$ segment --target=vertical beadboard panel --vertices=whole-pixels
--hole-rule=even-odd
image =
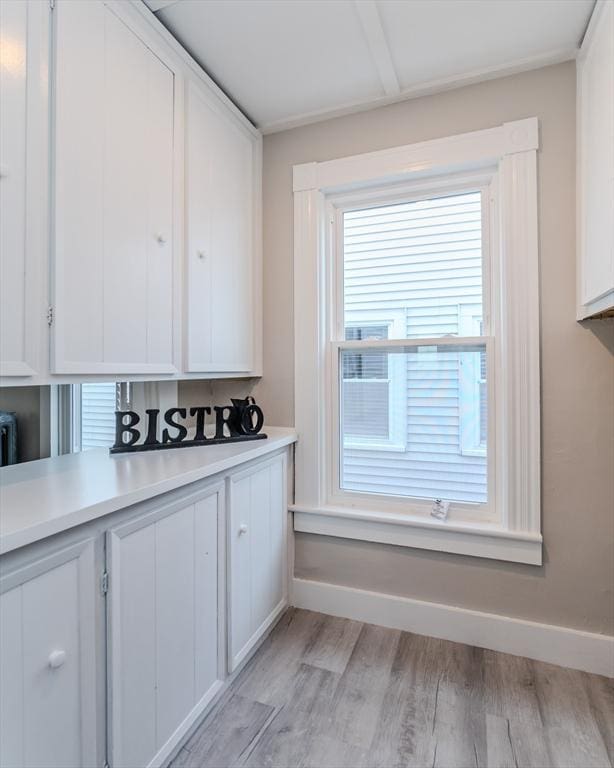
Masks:
[[[194,611],[195,623],[194,627],[195,663],[195,701],[200,700],[218,679],[218,624],[219,620],[218,581],[218,507],[221,507],[220,494],[217,493],[196,503],[194,513]]]

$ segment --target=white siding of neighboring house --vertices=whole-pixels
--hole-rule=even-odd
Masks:
[[[373,323],[395,315],[397,323],[390,336],[414,338],[454,335],[478,335],[482,303],[482,270],[480,193],[458,196],[345,214],[344,272],[346,324]],[[425,498],[436,498],[472,502],[485,502],[487,474],[485,456],[462,455],[460,443],[460,413],[463,406],[459,382],[459,361],[457,352],[403,354],[402,377],[406,380],[402,419],[406,421],[406,441],[401,451],[345,448],[342,463],[342,487],[348,490]],[[467,330],[467,317],[474,326]]]
[[[109,447],[114,443],[115,435],[116,383],[86,383],[81,385],[81,450],[99,447]]]

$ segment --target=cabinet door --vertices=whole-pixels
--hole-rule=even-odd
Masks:
[[[45,95],[48,10],[45,4],[20,0],[3,0],[0,4],[0,34],[2,53],[0,74],[0,376],[32,376],[39,368],[39,338],[43,329],[45,312],[44,293],[46,218],[45,214],[46,164],[46,100]]]
[[[604,298],[603,306],[594,307],[593,311],[614,307],[614,3],[602,3],[595,10],[595,19],[589,29],[589,38],[582,50],[578,64],[579,106],[579,246],[581,262],[580,302],[591,312],[590,304]]]
[[[233,671],[247,655],[287,603],[286,553],[287,549],[286,532],[287,509],[286,498],[286,455],[281,455],[230,477],[229,549],[230,553],[229,574],[229,670]]]
[[[161,764],[221,686],[220,633],[222,629],[218,551],[220,531],[219,524],[223,508],[223,485],[219,484],[181,500],[168,504],[112,529],[108,534],[107,546],[110,589],[108,597],[110,670],[110,695],[109,708],[111,765],[115,768]]]
[[[60,0],[56,6],[55,205],[54,303],[53,370],[58,373],[174,373],[174,258],[175,252],[173,215],[174,125],[175,75],[105,2]]]
[[[12,768],[79,768],[97,765],[96,726],[94,605],[96,600],[93,545],[92,540],[70,547],[15,573],[4,576],[0,582],[0,734],[0,765]]]
[[[190,372],[238,372],[251,370],[253,365],[254,318],[253,313],[254,249],[254,205],[255,201],[254,168],[257,145],[254,138],[197,86],[191,83],[188,87],[186,128],[187,286],[186,370]]]

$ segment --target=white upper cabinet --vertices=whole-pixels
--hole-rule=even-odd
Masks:
[[[578,288],[578,319],[601,314],[614,314],[614,3],[601,0],[595,8],[578,61]]]
[[[109,374],[114,373],[175,373],[177,312],[175,297],[179,251],[174,217],[174,175],[177,158],[174,129],[178,75],[116,14],[122,10],[115,3],[58,1],[55,8],[55,100],[54,259],[53,265],[54,311],[52,366],[55,373]]]
[[[53,383],[87,377],[99,379],[262,375],[261,133],[238,111],[142,3],[123,0],[0,0],[1,67],[0,75],[0,385]]]
[[[35,375],[40,369],[40,338],[43,330],[46,307],[44,300],[46,252],[46,132],[46,74],[48,23],[48,7],[44,3],[19,0],[1,0],[0,5],[0,331],[0,376],[25,377]]]
[[[257,300],[253,290],[260,285],[257,279],[258,258],[256,218],[259,212],[261,139],[242,125],[219,101],[216,96],[190,81],[187,90],[186,119],[186,209],[187,227],[186,250],[187,288],[185,368],[189,372],[247,372],[255,368],[256,346],[254,313]]]

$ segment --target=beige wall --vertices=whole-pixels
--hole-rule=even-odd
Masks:
[[[543,489],[544,566],[540,568],[355,541],[300,534],[296,541],[296,572],[298,576],[589,630],[614,634],[614,320],[581,325],[575,322],[575,70],[572,62],[266,136],[264,143],[264,377],[254,390],[271,424],[293,425],[293,230],[292,165],[298,163],[325,160],[495,126],[503,122],[537,115],[541,123],[541,148],[539,155]]]

